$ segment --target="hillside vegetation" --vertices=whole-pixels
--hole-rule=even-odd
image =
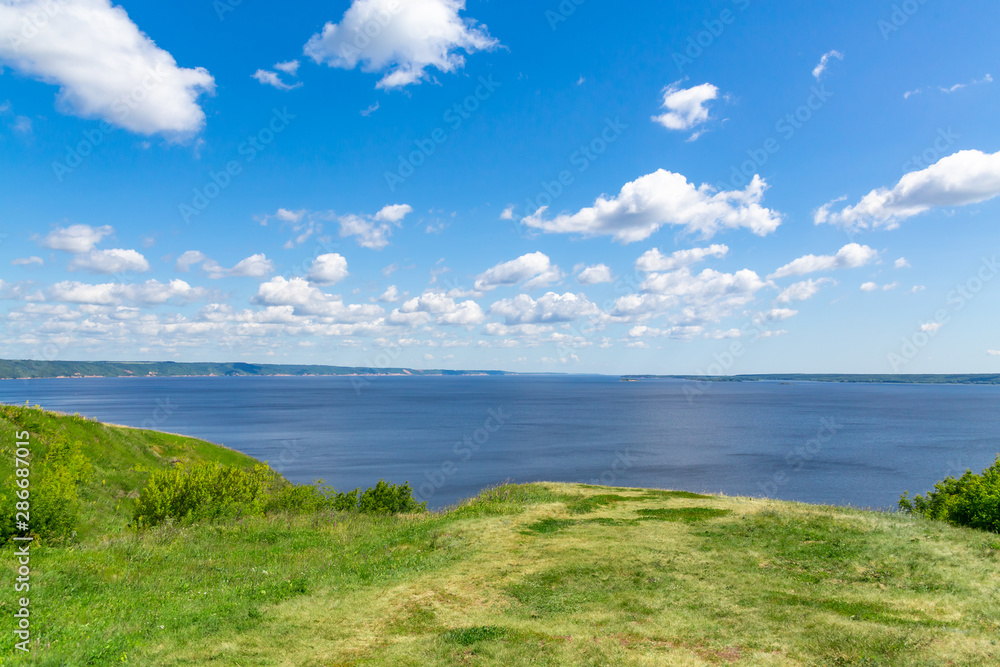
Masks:
[[[29,429],[39,457],[59,441],[77,442],[93,468],[80,488],[81,528],[74,536],[35,545],[32,563],[33,653],[15,656],[11,634],[3,631],[2,665],[211,665],[324,667],[359,665],[996,665],[1000,659],[1000,537],[915,516],[668,491],[541,483],[495,487],[444,513],[368,514],[356,510],[284,511],[212,521],[172,521],[139,531],[129,526],[138,495],[156,471],[168,471],[177,463],[215,462],[252,470],[255,460],[196,440],[122,428],[21,408],[0,408],[0,434],[6,457],[15,431]],[[0,556],[8,581],[17,567],[9,545]],[[14,593],[0,596],[0,614],[10,622]]]

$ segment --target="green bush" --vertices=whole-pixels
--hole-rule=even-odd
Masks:
[[[926,497],[918,495],[910,499],[909,492],[905,492],[898,503],[902,510],[923,515],[933,519],[943,520],[956,525],[1000,533],[1000,454],[996,462],[980,474],[976,474],[969,470],[960,478],[949,477],[935,485],[935,489],[929,492]]]
[[[229,468],[218,464],[202,463],[189,468],[179,468],[153,473],[137,500],[133,520],[138,527],[156,526],[169,520],[181,521],[212,520],[279,512],[312,513],[328,510],[385,515],[426,511],[426,503],[418,503],[412,496],[412,490],[408,483],[401,486],[381,481],[375,486],[364,491],[336,492],[333,488],[317,485],[288,485],[266,466],[260,465],[250,469]]]
[[[226,467],[216,463],[200,463],[188,468],[177,468],[153,473],[139,497],[135,507],[134,522],[139,526],[155,526],[169,519],[180,520],[213,519],[262,514],[267,505],[271,489],[277,481],[275,474],[264,464],[248,469]]]
[[[295,513],[312,513],[335,507],[334,503],[330,496],[331,495],[318,485],[288,485],[274,492],[268,500],[265,510],[266,513],[280,512]]]
[[[397,485],[381,480],[375,486],[363,491],[358,489],[348,492],[336,493],[333,498],[333,509],[340,511],[357,511],[363,513],[381,515],[414,513],[425,512],[427,507],[427,502],[417,502],[412,496],[412,490],[408,483]]]
[[[24,501],[29,503],[29,522],[31,534],[42,539],[64,540],[72,536],[78,525],[80,510],[78,487],[92,474],[92,467],[88,458],[81,452],[81,443],[59,440],[50,445],[45,455],[38,460],[32,460],[29,487],[22,489],[15,474],[11,474],[0,487],[0,543],[5,543],[15,535],[17,503]],[[27,491],[26,500],[19,496]]]

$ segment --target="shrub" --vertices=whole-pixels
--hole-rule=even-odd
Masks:
[[[263,513],[268,501],[269,493],[277,478],[267,466],[259,465],[249,469],[226,467],[216,463],[200,463],[188,468],[177,468],[153,473],[137,501],[134,516],[135,523],[140,526],[151,526],[160,524],[167,520],[210,519]]]
[[[334,507],[334,501],[330,494],[318,485],[288,485],[274,492],[268,500],[265,512],[312,513]]]
[[[1000,533],[1000,454],[996,462],[980,474],[974,474],[970,469],[959,479],[950,477],[936,484],[934,490],[929,492],[926,497],[918,495],[911,499],[906,491],[899,501],[899,507],[904,511],[920,514],[932,519],[943,520],[956,525]]]
[[[385,515],[426,511],[426,503],[418,503],[412,496],[412,490],[408,483],[401,486],[381,481],[375,486],[364,491],[336,492],[333,488],[317,485],[287,485],[266,466],[260,465],[247,469],[225,467],[219,464],[202,463],[186,469],[178,468],[154,473],[138,498],[133,519],[138,527],[155,526],[170,520],[188,521],[220,519],[277,512],[310,513],[327,510]]]
[[[61,441],[52,442],[43,458],[32,463],[31,482],[27,489],[21,489],[14,474],[5,480],[0,491],[0,543],[5,543],[15,535],[16,503],[21,500],[17,493],[28,492],[31,533],[37,537],[59,540],[70,538],[78,526],[80,508],[78,492],[80,484],[92,474],[92,467],[88,458],[81,452],[81,443]]]

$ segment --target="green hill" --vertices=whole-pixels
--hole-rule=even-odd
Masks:
[[[993,665],[1000,661],[1000,537],[959,528],[907,515],[668,491],[548,484],[498,486],[445,513],[379,517],[350,512],[282,513],[210,523],[174,523],[138,532],[128,526],[131,500],[153,470],[170,468],[175,459],[251,466],[251,458],[196,440],[116,427],[35,410],[0,407],[0,435],[8,461],[15,431],[30,430],[37,458],[64,442],[77,442],[93,468],[81,490],[83,529],[70,541],[36,544],[32,553],[32,654],[14,654],[11,631],[15,593],[0,596],[0,616],[6,617],[0,665],[217,665],[310,667],[352,665]],[[0,553],[4,573],[13,580],[17,566],[12,545]]]
[[[88,362],[66,361],[0,360],[0,379],[23,379],[89,377],[134,377],[225,376],[274,376],[278,375],[297,376],[408,375],[506,375],[500,371],[474,371],[420,370],[400,368],[372,367],[350,367],[315,365],[297,365],[230,363],[126,362],[110,362],[100,361]]]

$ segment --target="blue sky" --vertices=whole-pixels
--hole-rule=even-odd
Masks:
[[[281,6],[232,0],[110,4],[107,0],[0,0],[0,339],[4,358],[214,360],[600,373],[915,372],[999,372],[1000,336],[997,319],[1000,177],[999,15],[989,2],[759,2],[745,0],[687,3],[580,1],[509,4],[472,0],[361,0]]]

